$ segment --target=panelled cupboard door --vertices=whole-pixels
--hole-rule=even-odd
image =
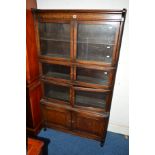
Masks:
[[[47,105],[41,104],[43,122],[45,126],[50,127],[55,126],[53,127],[68,128],[68,130],[71,126],[71,115],[70,111],[69,111],[66,109],[62,107],[58,107],[51,104],[52,105]]]
[[[106,129],[108,119],[104,117],[95,115],[96,114],[90,113],[90,114],[82,112],[72,112],[72,128],[73,130],[78,132],[87,133],[91,135],[95,135],[101,137],[103,136],[104,132]]]
[[[115,56],[117,44],[118,37],[119,31],[120,22],[110,22],[104,21],[106,22],[88,21],[78,21],[77,24],[76,49],[76,56],[77,62],[85,63],[98,64],[106,64],[110,65],[114,63]]]

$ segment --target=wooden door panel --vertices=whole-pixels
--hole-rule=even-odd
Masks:
[[[72,123],[73,130],[90,134],[102,137],[105,130],[106,130],[107,122],[107,118],[106,118],[99,116],[94,115],[93,113],[89,114],[78,112],[73,112]]]
[[[42,107],[42,114],[43,120],[46,126],[47,125],[48,127],[48,124],[53,124],[53,125],[65,128],[70,128],[71,126],[71,115],[70,111],[67,110],[61,107],[61,109],[59,106],[59,108],[53,105],[49,106],[45,105],[40,106]]]

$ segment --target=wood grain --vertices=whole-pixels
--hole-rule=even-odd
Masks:
[[[36,1],[34,0],[26,0],[26,120],[27,134],[36,135],[39,131],[41,127],[41,121],[40,108],[41,90],[39,78],[39,67],[38,56],[37,52],[36,39],[34,23],[33,14],[32,16],[31,8],[36,8],[37,6]]]
[[[42,149],[44,145],[45,144],[41,141],[35,139],[29,138],[28,139],[28,152],[27,150],[28,155],[44,155],[42,153]]]

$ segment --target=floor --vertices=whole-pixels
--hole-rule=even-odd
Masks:
[[[94,141],[96,140],[92,140],[85,138],[83,138],[69,134],[49,129],[45,130],[47,131],[40,130],[42,131],[37,135],[41,137],[49,138],[51,141],[49,144],[48,149],[49,155],[129,155],[129,140],[127,139],[122,135],[110,132],[107,133],[105,144],[103,147],[100,147],[100,142]]]

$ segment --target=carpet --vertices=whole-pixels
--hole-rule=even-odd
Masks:
[[[102,147],[100,147],[100,142],[93,140],[85,138],[83,138],[69,134],[58,131],[52,130],[53,129],[48,129],[45,131],[41,130],[41,131],[38,135],[38,136],[50,139],[50,142],[48,146],[48,155],[129,155],[129,140],[127,139],[125,139],[124,135],[122,135],[110,132],[107,132],[107,134],[104,146]]]

